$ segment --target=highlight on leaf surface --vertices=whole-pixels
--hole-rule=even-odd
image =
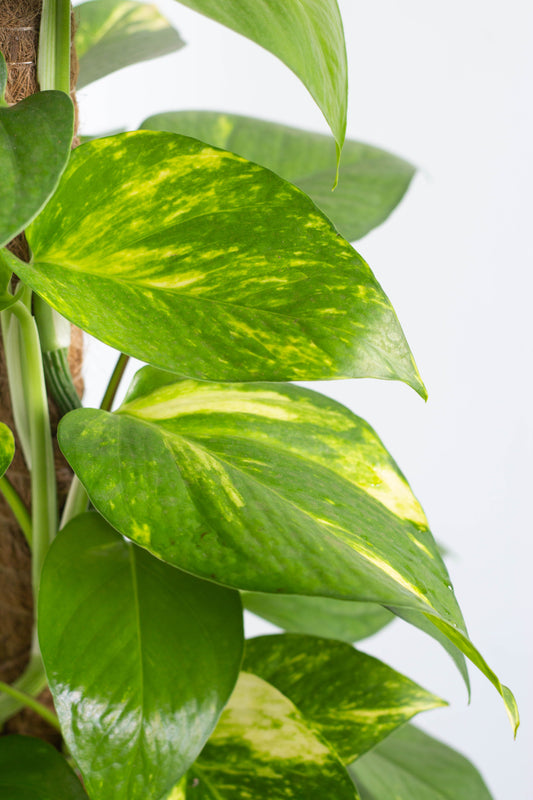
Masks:
[[[291,701],[271,685],[255,675],[241,672],[236,688],[215,730],[199,758],[190,771],[178,797],[193,800],[245,800],[251,797],[273,800],[323,800],[328,797],[337,800],[358,800],[359,796],[342,763],[313,726],[308,723]]]
[[[11,735],[0,737],[0,797],[6,800],[89,800],[79,780],[63,756],[49,743],[29,736]]]
[[[344,764],[349,764],[417,714],[447,704],[382,662],[343,643],[310,636],[280,634],[247,639],[242,669],[257,675],[274,686],[292,701],[305,718],[310,721],[339,756]]]
[[[26,233],[34,255],[33,264],[17,263],[15,272],[63,316],[113,347],[156,366],[196,378],[222,380],[282,380],[366,377],[403,380],[424,397],[426,392],[392,306],[366,264],[303,193],[264,168],[190,138],[161,132],[140,131],[91,142],[76,149],[54,199]]]
[[[300,78],[325,116],[336,140],[338,158],[344,142],[346,126],[348,83],[346,49],[342,21],[336,0],[178,0],[184,5],[209,17],[252,40],[274,54]]]
[[[137,2],[133,0],[90,0],[74,8],[78,24],[76,30],[76,47],[79,60],[79,74],[77,85],[79,89],[111,73],[133,64],[145,61],[177,51],[185,45],[176,31],[154,5]]]
[[[157,114],[146,119],[140,129],[168,131],[194,137],[207,143],[233,152],[251,161],[261,164],[295,185],[308,195],[333,223],[341,235],[350,242],[359,239],[386,219],[403,197],[415,172],[411,164],[381,149],[348,139],[344,144],[338,184],[335,191],[331,190],[335,177],[335,147],[331,137],[316,133],[261,120],[230,114],[205,111],[181,111]]]
[[[243,645],[242,612],[238,592],[197,579],[159,561],[118,534],[95,512],[75,517],[55,538],[44,566],[39,597],[39,641],[50,687],[66,743],[79,767],[92,800],[157,800],[183,775],[201,751],[233,689],[239,670]]]
[[[264,383],[222,384],[184,380],[146,366],[139,373],[123,405],[114,413],[82,408],[64,417],[58,431],[60,446],[88,492],[93,504],[119,531],[164,560],[202,577],[247,591],[321,596],[380,603],[423,629],[429,627],[475,663],[501,693],[514,727],[519,724],[514,699],[470,642],[448,574],[423,513],[406,480],[370,426],[341,405],[321,395],[296,386]]]
[[[23,230],[39,212],[53,193],[68,162],[73,133],[74,111],[70,98],[62,92],[56,91],[38,92],[9,108],[0,101],[0,248],[6,244]],[[0,52],[0,100],[3,101],[7,77],[4,57]]]
[[[476,768],[461,754],[412,725],[406,725],[393,733],[376,747],[349,767],[349,771],[361,794],[361,800],[389,800],[393,797],[397,800],[480,800],[492,800],[492,796]]]

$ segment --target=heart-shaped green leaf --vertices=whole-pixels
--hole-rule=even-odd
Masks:
[[[65,317],[112,346],[152,364],[197,378],[221,380],[320,379],[336,377],[376,377],[404,380],[424,396],[425,391],[391,305],[366,264],[305,195],[264,168],[191,139],[162,132],[140,131],[91,142],[76,150],[55,197],[27,232],[34,255],[34,264],[17,264],[17,274]]]
[[[88,800],[80,782],[66,761],[53,746],[39,739],[19,735],[0,737],[0,796],[6,800]]]
[[[418,713],[447,704],[380,661],[354,649],[348,644],[314,637],[282,634],[255,638],[247,641],[242,669],[255,674],[274,686],[293,702],[298,709],[328,741],[344,763],[348,765]]]
[[[118,535],[95,513],[75,517],[58,535],[44,564],[39,599],[39,638],[43,659],[65,739],[82,772],[92,800],[158,800],[194,761],[214,727],[236,681],[242,653],[242,614],[238,593],[195,578],[166,565]]]
[[[276,689],[256,676],[243,672],[240,676],[235,690],[215,731],[189,774],[182,796],[188,800],[248,800],[252,798],[274,800],[320,800],[331,797],[337,800],[357,800],[358,796],[342,764],[315,730],[302,716],[292,703]]]
[[[346,127],[348,82],[346,52],[342,21],[336,0],[180,0],[181,3],[219,22],[252,40],[271,52],[279,58],[302,80],[324,115],[335,137],[339,154],[344,141]]]
[[[373,635],[394,619],[393,614],[381,606],[373,603],[355,602],[320,597],[242,592],[243,607],[288,632],[308,634],[352,643]]]
[[[146,61],[181,49],[185,45],[176,31],[161,14],[155,6],[129,0],[91,0],[76,7],[75,11],[78,22],[76,33],[76,47],[79,60],[79,76],[76,87],[81,88],[115,71],[136,63]]]
[[[204,111],[182,111],[154,115],[143,122],[140,128],[167,131],[187,135],[233,152],[270,169],[304,191],[326,215],[345,239],[352,241],[360,238],[385,220],[403,197],[415,172],[413,166],[399,158],[372,146],[349,140],[344,144],[338,185],[333,193],[331,189],[335,176],[334,144],[330,137],[265,121],[235,115]]]
[[[0,248],[7,243],[25,228],[39,212],[53,193],[68,161],[73,133],[74,111],[71,99],[62,92],[50,91],[36,94],[11,107],[0,105]],[[7,75],[4,58],[0,52],[0,100],[4,98]]]
[[[4,423],[0,422],[0,478],[2,477],[8,468],[14,456],[15,448],[15,444],[13,435],[10,429]]]
[[[477,769],[462,755],[412,725],[407,725],[392,734],[348,769],[361,793],[361,800],[415,800],[493,800],[491,795]]]

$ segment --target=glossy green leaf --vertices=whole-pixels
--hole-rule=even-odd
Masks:
[[[0,736],[0,796],[5,800],[88,800],[80,782],[66,761],[53,746],[39,739],[23,736]]]
[[[396,612],[413,612],[440,637],[444,636],[482,670],[502,695],[515,730],[519,722],[514,699],[469,641],[447,572],[424,515],[401,472],[369,425],[327,397],[295,386],[274,384],[220,384],[183,380],[151,368],[142,369],[122,407],[115,413],[80,408],[63,418],[58,432],[61,448],[88,491],[93,504],[121,532],[166,561],[198,575],[244,590],[324,596],[381,603]]]
[[[323,113],[335,137],[339,152],[343,145],[346,127],[348,82],[346,53],[342,21],[336,0],[180,0],[181,3],[217,21],[245,36],[271,52],[279,58],[302,80]]]
[[[10,465],[15,453],[15,444],[13,435],[10,429],[4,423],[0,422],[0,477],[2,477]]]
[[[349,770],[361,794],[361,800],[457,800],[493,800],[491,795],[477,769],[462,755],[412,725],[407,725],[392,734],[374,749],[352,765]]]
[[[392,307],[363,260],[301,192],[263,168],[189,138],[161,132],[141,131],[92,142],[77,149],[54,199],[27,232],[35,263],[17,265],[17,274],[65,317],[117,349],[160,367],[197,378],[221,380],[317,379],[352,376],[403,379],[424,396],[424,389]]]
[[[242,600],[245,608],[288,632],[308,634],[352,643],[373,635],[394,619],[394,614],[381,606],[373,603],[353,602],[329,598],[292,595],[266,594],[250,592],[242,592]]]
[[[242,669],[255,674],[274,686],[293,702],[298,709],[328,741],[344,763],[349,764],[417,714],[447,704],[382,662],[343,643],[309,636],[282,634],[255,638],[247,641]]]
[[[75,517],[58,535],[45,562],[39,598],[39,638],[45,668],[65,739],[82,772],[91,800],[158,800],[181,776],[197,756],[212,731],[237,679],[242,650],[242,614],[238,593],[200,580],[162,563],[117,534],[95,513]]]
[[[149,60],[176,51],[183,47],[184,43],[176,31],[161,14],[155,6],[129,0],[91,0],[82,4],[75,9],[78,22],[76,33],[76,46],[79,59],[79,75],[77,87],[81,88],[115,71],[136,63]]]
[[[342,764],[319,735],[307,722],[291,702],[273,687],[256,676],[243,672],[240,676],[236,689],[214,733],[191,771],[181,796],[189,800],[260,800],[323,800],[328,797],[337,800],[355,800],[358,796]]]
[[[73,132],[74,111],[71,100],[62,92],[51,91],[35,94],[9,108],[0,103],[0,248],[7,243],[25,228],[38,213],[52,194],[68,161]],[[3,101],[7,75],[4,58],[0,53],[0,97]]]
[[[154,115],[143,122],[140,128],[168,131],[194,137],[210,144],[233,152],[270,169],[304,191],[326,215],[345,239],[352,241],[360,238],[385,220],[403,197],[415,172],[414,167],[398,157],[366,144],[348,140],[344,145],[338,185],[333,193],[331,189],[335,176],[334,144],[330,137],[269,122],[235,115],[204,111],[182,111]]]

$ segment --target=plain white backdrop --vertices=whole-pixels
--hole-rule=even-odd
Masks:
[[[399,621],[361,646],[450,701],[451,707],[417,718],[420,726],[464,752],[478,765],[496,800],[531,800],[533,793],[531,703],[533,582],[530,500],[532,494],[531,345],[533,133],[531,90],[533,74],[533,6],[525,0],[475,0],[433,4],[423,0],[374,0],[373,4],[339,0],[347,38],[350,73],[349,137],[384,147],[414,162],[420,170],[404,201],[388,221],[357,244],[395,306],[430,394],[426,405],[404,385],[374,381],[355,381],[314,385],[369,420],[403,469],[426,511],[436,538],[453,553],[447,562],[472,639],[501,678],[516,694],[524,721],[515,744],[496,690],[473,668],[471,706],[451,661],[437,645]],[[79,92],[83,133],[136,128],[146,116],[160,111],[198,108],[242,113],[327,133],[326,124],[303,86],[280,62],[257,46],[170,0],[157,3],[189,44],[179,53],[117,73]],[[98,404],[114,356],[92,341],[87,354],[87,404]],[[268,629],[253,622],[250,631]]]

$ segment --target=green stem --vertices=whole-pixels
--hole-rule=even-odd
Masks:
[[[18,689],[13,686],[0,681],[0,691],[10,696],[11,698],[36,712],[47,722],[61,733],[61,730],[57,716],[41,703],[30,695]]]
[[[31,455],[32,525],[32,582],[35,599],[37,598],[42,567],[49,545],[57,529],[57,505],[55,469],[47,397],[42,364],[39,338],[35,321],[28,309],[20,302],[10,308],[19,322],[23,346],[23,370],[27,378],[27,394],[26,399],[30,429]]]
[[[22,693],[26,696],[34,697],[39,695],[47,686],[47,682],[43,664],[40,655],[34,653],[31,657],[30,661],[23,674],[12,684],[11,689]],[[22,709],[26,703],[20,697],[16,698],[12,691],[8,694],[0,694],[0,730],[5,721]]]
[[[110,411],[122,378],[130,357],[122,353],[119,357],[117,361],[100,405],[100,409],[103,410]]]
[[[70,95],[71,5],[69,0],[43,0],[39,44],[38,67],[38,78],[41,90],[60,90]]]
[[[15,517],[27,540],[30,547],[32,546],[32,528],[30,516],[19,494],[6,476],[3,476],[0,480],[0,491],[9,505]]]

